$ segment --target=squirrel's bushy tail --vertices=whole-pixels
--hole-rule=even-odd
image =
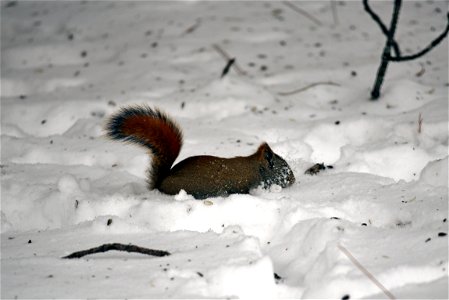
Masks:
[[[173,163],[176,159],[182,147],[182,132],[178,125],[164,113],[157,109],[153,109],[145,105],[122,108],[108,119],[105,129],[107,136],[114,140],[119,140],[136,144],[143,146],[153,154],[150,173],[148,182],[151,189],[159,187],[160,182],[170,170]]]

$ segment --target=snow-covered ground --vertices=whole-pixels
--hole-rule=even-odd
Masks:
[[[384,286],[397,298],[448,298],[448,176],[448,53],[447,40],[419,60],[390,65],[379,102],[368,101],[385,39],[359,1],[337,1],[334,15],[330,1],[294,2],[317,20],[310,19],[281,2],[117,2],[1,2],[1,298],[210,298],[225,297],[278,298],[383,298],[387,297],[341,250],[346,249]],[[145,173],[150,157],[140,148],[107,140],[102,129],[106,117],[123,105],[144,103],[164,109],[182,125],[186,142],[177,161],[193,155],[208,154],[227,157],[251,154],[264,140],[291,165],[297,180],[292,187],[200,201],[183,194],[172,196],[146,190]],[[424,47],[445,28],[447,1],[405,1],[396,33],[403,52],[410,54]],[[60,259],[68,253],[112,242],[128,243],[171,252],[171,256],[160,258],[114,251],[74,260]],[[228,75],[219,79],[226,62],[215,46],[234,57],[243,74],[232,68]],[[392,8],[389,2],[374,2],[373,7],[388,25]],[[304,175],[304,171],[316,162],[334,166],[314,176]],[[284,94],[317,82],[331,82],[288,95]],[[417,127],[420,114],[423,120],[420,133]]]

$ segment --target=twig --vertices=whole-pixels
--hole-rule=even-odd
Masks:
[[[228,53],[217,44],[213,44],[213,48],[228,62],[232,59],[233,59]],[[240,75],[245,76],[246,74],[246,72],[242,70],[240,66],[239,66],[236,61],[232,66],[236,72]]]
[[[406,56],[399,56],[401,55],[394,56],[390,56],[389,60],[395,62],[399,62],[411,60],[418,58],[422,56],[431,50],[441,42],[447,35],[449,31],[449,12],[447,15],[447,20],[448,22],[444,31],[434,40],[426,47],[422,50],[412,55]]]
[[[369,5],[368,0],[363,0],[364,7],[367,12],[379,26],[384,35],[386,36],[387,40],[382,53],[381,59],[381,63],[378,69],[374,85],[371,92],[371,100],[377,100],[380,96],[380,91],[386,72],[389,62],[400,62],[412,60],[421,57],[430,51],[435,47],[446,37],[449,32],[449,12],[447,15],[447,24],[445,30],[425,48],[414,54],[406,56],[403,56],[400,52],[399,46],[394,37],[399,17],[399,13],[402,5],[402,0],[394,0],[393,12],[389,28],[386,27],[378,15],[373,11]],[[394,55],[390,52],[392,47],[394,51]]]
[[[73,253],[64,257],[65,259],[80,258],[86,255],[105,252],[113,250],[130,252],[134,252],[159,257],[171,255],[172,254],[166,251],[150,249],[130,244],[127,245],[118,243],[114,243],[110,244],[104,244],[100,246],[89,249],[76,252]]]
[[[340,86],[340,84],[333,82],[329,81],[327,82],[318,82],[310,84],[306,86],[292,91],[286,92],[279,92],[278,95],[285,96],[296,94],[319,85],[325,85]]]
[[[426,71],[423,63],[420,63],[420,65],[421,69],[414,75],[417,77],[421,77],[425,72]]]
[[[386,26],[383,23],[379,16],[373,11],[369,5],[368,0],[363,0],[363,4],[366,11],[373,19],[379,26],[384,35],[388,37],[390,33]],[[392,42],[392,46],[395,52],[396,56],[400,56],[401,54],[399,46],[397,42],[393,39]]]
[[[377,100],[380,96],[380,91],[386,72],[388,65],[390,61],[391,53],[391,47],[394,47],[394,37],[399,17],[400,9],[402,4],[402,0],[394,0],[394,4],[392,17],[390,23],[390,27],[386,34],[387,40],[382,53],[381,59],[381,63],[377,71],[376,78],[373,88],[371,92],[371,100]],[[364,0],[367,6],[368,0]]]
[[[344,247],[340,245],[336,245],[348,258],[352,263],[370,279],[376,286],[380,288],[387,297],[391,299],[396,299],[394,295],[385,288],[368,270],[362,266],[352,254]]]
[[[331,0],[331,6],[332,14],[334,22],[334,25],[338,25],[339,23],[337,11],[336,0]]]
[[[304,16],[310,20],[317,25],[320,26],[322,25],[321,21],[311,15],[307,12],[288,1],[283,1],[282,3],[294,11]]]
[[[421,134],[422,130],[422,124],[423,120],[422,115],[423,114],[419,113],[418,122],[418,134]]]
[[[197,20],[196,20],[195,24],[192,25],[186,29],[183,33],[183,35],[189,34],[194,32],[201,24],[201,20],[199,19]]]
[[[233,58],[229,60],[222,72],[221,77],[222,78],[227,75],[228,71],[229,73],[230,68],[235,62],[235,58]]]

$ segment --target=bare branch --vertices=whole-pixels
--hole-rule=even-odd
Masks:
[[[422,115],[423,114],[419,113],[418,122],[418,134],[421,134],[422,130],[422,124],[423,120]]]
[[[395,62],[399,62],[411,60],[418,58],[426,54],[427,53],[440,43],[447,35],[449,31],[449,12],[447,15],[448,22],[446,27],[443,33],[442,33],[425,48],[419,52],[415,54],[407,56],[402,56],[398,55],[389,57],[389,60]]]
[[[332,13],[334,24],[334,25],[338,25],[339,23],[338,17],[336,4],[336,0],[331,0],[331,7]]]
[[[76,252],[73,253],[64,257],[65,259],[80,258],[87,255],[92,254],[105,252],[113,250],[130,252],[134,252],[159,257],[171,255],[169,252],[165,251],[145,248],[130,244],[127,245],[118,243],[113,243],[111,244],[104,244],[100,246],[89,249]]]
[[[380,95],[380,91],[386,72],[388,65],[390,61],[389,59],[391,56],[391,48],[394,43],[394,36],[396,29],[397,23],[399,18],[399,14],[402,2],[402,0],[395,0],[394,5],[392,18],[390,24],[390,29],[388,30],[387,41],[384,48],[381,58],[381,63],[378,69],[374,86],[371,92],[371,99],[374,100],[378,99]]]
[[[397,25],[399,19],[399,15],[402,3],[402,0],[395,0],[394,2],[393,13],[392,18],[390,24],[390,29],[388,30],[387,41],[387,47],[393,47],[394,49],[394,44],[396,44],[397,45],[394,39],[394,37]],[[387,54],[387,59],[389,55],[390,57],[390,51],[389,51],[384,54]]]
[[[334,82],[328,81],[326,82],[318,82],[310,84],[306,86],[292,91],[286,92],[279,92],[278,95],[285,96],[296,94],[319,85],[325,85],[340,86],[340,84]]]
[[[195,23],[195,24],[192,25],[185,30],[182,35],[186,35],[194,32],[201,24],[201,19],[197,19]]]
[[[229,71],[231,67],[235,62],[235,58],[233,58],[229,60],[226,65],[222,72],[221,77],[222,78],[227,75],[227,74]]]
[[[396,299],[394,295],[385,288],[365,267],[364,268],[361,264],[346,248],[340,245],[336,245],[348,258],[352,263],[370,279],[376,286],[380,288],[389,299]]]
[[[212,47],[225,59],[227,63],[233,59],[235,60],[235,58],[231,57],[228,53],[217,44],[213,44]],[[236,72],[240,75],[246,75],[246,72],[242,70],[236,61],[234,61],[232,65],[232,66]]]
[[[388,37],[390,34],[389,30],[387,28],[380,18],[371,8],[368,3],[368,0],[363,0],[363,4],[365,9],[367,12],[379,26],[384,35]],[[392,42],[392,46],[395,52],[396,57],[401,55],[401,54],[399,46],[397,42],[393,39]]]
[[[449,12],[447,15],[447,26],[443,33],[442,33],[425,48],[417,53],[406,56],[402,56],[398,45],[394,38],[402,2],[402,0],[394,0],[393,13],[388,30],[379,17],[370,7],[367,0],[363,0],[363,4],[367,12],[380,27],[382,31],[386,36],[387,40],[382,53],[381,59],[381,63],[378,69],[375,82],[371,92],[371,100],[377,100],[380,96],[380,92],[389,62],[399,62],[412,60],[421,57],[430,51],[440,43],[447,35],[449,31]],[[425,71],[423,67],[421,71],[415,75],[420,77]],[[391,54],[393,48],[395,55]]]
[[[322,25],[321,21],[311,15],[307,12],[288,1],[283,1],[282,3],[294,11],[304,16],[310,20],[317,25],[320,26]]]

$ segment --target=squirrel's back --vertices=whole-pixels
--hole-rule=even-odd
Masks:
[[[268,144],[263,143],[254,154],[244,157],[224,158],[212,156],[195,156],[187,158],[171,168],[179,153],[182,146],[182,133],[180,127],[169,117],[157,109],[153,109],[147,106],[125,107],[110,118],[106,126],[107,135],[113,139],[137,144],[145,147],[153,156],[148,178],[149,189],[157,189],[164,193],[174,195],[184,190],[198,199],[220,196],[224,196],[234,193],[247,193],[252,189],[262,185],[266,187],[276,184],[285,187],[294,183],[295,178],[286,161],[272,151]]]
[[[175,195],[182,189],[193,196],[198,199],[202,199],[210,197],[225,196],[235,193],[245,194],[261,185],[264,187],[269,187],[273,184],[285,187],[293,183],[295,180],[293,173],[287,163],[279,156],[274,153],[266,143],[263,143],[253,155],[242,157],[224,158],[212,156],[196,156],[190,157],[180,162],[171,169],[170,175],[162,181],[159,190],[165,193]]]

